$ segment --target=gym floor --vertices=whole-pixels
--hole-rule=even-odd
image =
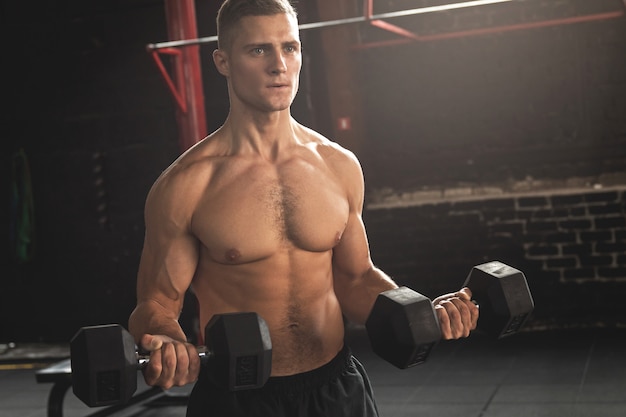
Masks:
[[[365,365],[371,377],[382,417],[424,416],[505,417],[529,416],[606,417],[626,415],[626,329],[618,330],[598,329],[525,332],[497,341],[478,334],[459,341],[442,341],[435,348],[425,363],[405,370],[400,370],[376,357],[371,351],[365,333],[360,329],[350,329],[347,336],[355,354]],[[23,361],[14,366],[0,355],[0,416],[5,417],[47,417],[46,404],[52,384],[36,382],[35,371],[43,364],[39,360],[35,368],[27,369],[28,363]],[[170,390],[163,401],[151,401],[121,410],[113,416],[153,417],[179,417],[185,414],[184,400],[188,387]],[[87,408],[69,391],[65,399],[63,417],[87,416],[107,409]],[[146,386],[140,385],[138,392]]]

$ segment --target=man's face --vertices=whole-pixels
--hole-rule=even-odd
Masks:
[[[250,16],[242,18],[235,31],[229,51],[222,51],[222,64],[216,61],[219,71],[228,78],[233,94],[231,100],[260,111],[269,112],[284,110],[290,106],[297,92],[301,65],[301,49],[297,21],[294,17],[286,14],[279,14],[268,16]]]

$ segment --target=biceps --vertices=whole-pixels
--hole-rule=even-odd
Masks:
[[[333,254],[333,267],[336,280],[352,280],[362,276],[373,267],[370,257],[368,242],[363,222],[359,216],[355,216],[349,222],[340,242],[334,249]]]
[[[158,300],[160,304],[169,305],[173,309],[181,309],[185,293],[190,285],[196,270],[198,261],[198,246],[196,240],[189,236],[181,236],[165,240],[154,240],[146,239],[140,261],[137,284],[137,299],[147,298]]]

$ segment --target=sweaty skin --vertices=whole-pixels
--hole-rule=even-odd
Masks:
[[[372,263],[362,217],[364,190],[362,170],[355,155],[294,120],[289,109],[297,91],[301,62],[300,43],[296,18],[285,14],[243,17],[231,45],[215,51],[213,57],[217,70],[227,78],[231,109],[223,126],[184,153],[158,178],[147,196],[145,211],[146,234],[138,272],[137,304],[129,320],[129,329],[139,345],[151,352],[150,365],[143,371],[147,383],[167,388],[196,381],[199,370],[198,354],[178,323],[185,293],[190,286],[198,299],[201,330],[214,313],[255,311],[268,323],[273,347],[271,376],[289,375],[314,369],[330,361],[343,346],[344,317],[356,323],[364,323],[378,294],[397,285]],[[466,337],[476,324],[477,312],[468,289],[440,297],[436,304],[444,338]]]

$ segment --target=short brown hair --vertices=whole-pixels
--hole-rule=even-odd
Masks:
[[[218,47],[222,49],[229,49],[232,41],[233,30],[241,18],[248,16],[269,16],[277,14],[289,14],[297,19],[297,12],[289,0],[225,0],[219,9],[216,21],[217,21]]]

